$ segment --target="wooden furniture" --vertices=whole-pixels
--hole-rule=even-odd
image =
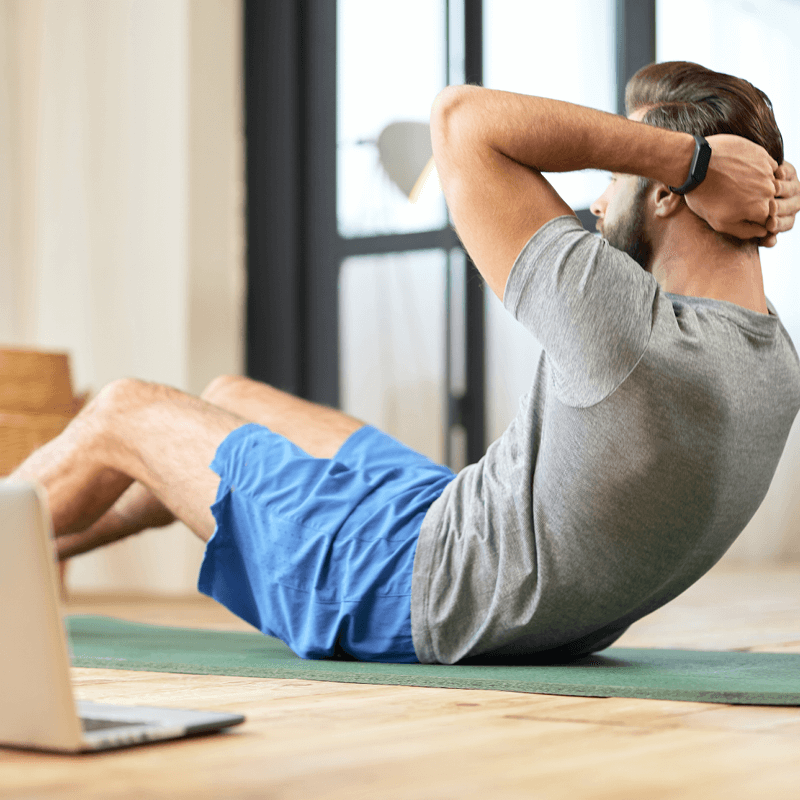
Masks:
[[[19,349],[0,349],[0,476],[9,474],[28,454],[60,433],[85,403],[86,396],[74,396],[72,387],[68,354]]]
[[[662,800],[743,800],[755,797],[796,798],[800,784],[800,708],[745,706],[614,698],[579,698],[486,691],[374,686],[240,677],[186,675],[79,668],[72,671],[82,700],[228,709],[246,714],[247,722],[229,733],[89,756],[69,757],[0,749],[0,797],[99,800],[153,798],[197,800],[232,798],[424,800],[524,800]],[[800,652],[800,566],[741,569],[720,565],[675,601],[632,627],[617,644],[631,646]],[[151,623],[247,630],[248,626],[208,599],[162,600],[133,598],[74,598],[67,609],[73,613],[99,613]]]
[[[85,403],[88,395],[75,396],[72,387],[69,358],[66,353],[21,349],[0,349],[0,477],[10,474],[32,451],[59,435]],[[62,597],[67,595],[66,579],[67,562],[61,562],[60,569]]]

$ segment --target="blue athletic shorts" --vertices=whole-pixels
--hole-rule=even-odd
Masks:
[[[333,459],[315,459],[281,436],[260,425],[248,424],[232,432],[220,446],[210,467],[221,477],[216,502],[211,508],[217,524],[213,537],[208,541],[197,587],[265,634],[280,638],[301,658],[353,658],[366,661],[417,662],[411,634],[410,608],[412,571],[420,527],[426,511],[455,474],[372,427],[363,427],[349,437]]]

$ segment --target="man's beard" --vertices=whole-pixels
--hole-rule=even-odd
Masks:
[[[649,266],[652,254],[652,243],[645,229],[645,196],[649,186],[638,186],[626,213],[618,218],[612,226],[603,225],[602,236],[614,247],[626,253],[638,263],[645,271],[649,271]]]

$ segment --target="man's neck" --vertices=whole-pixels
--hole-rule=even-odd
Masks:
[[[692,231],[687,235],[667,236],[654,250],[649,269],[665,292],[688,296],[702,297],[726,301],[763,314],[768,313],[759,256],[757,247],[747,248],[736,248],[720,239],[712,233]]]

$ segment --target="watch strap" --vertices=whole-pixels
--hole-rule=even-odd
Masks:
[[[681,186],[677,187],[669,186],[670,191],[679,195],[683,195],[691,191],[699,185],[705,179],[711,155],[711,147],[703,136],[697,134],[693,134],[696,144],[687,180]]]

